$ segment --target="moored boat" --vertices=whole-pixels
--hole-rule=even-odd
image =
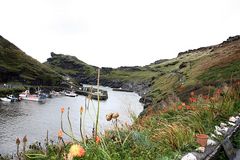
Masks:
[[[46,96],[43,96],[35,94],[29,94],[29,91],[28,90],[24,92],[19,95],[19,96],[22,100],[35,101],[40,102],[44,102],[46,100]]]
[[[6,97],[2,97],[4,98],[0,98],[1,101],[6,102],[11,102],[11,99],[10,99]]]
[[[9,95],[9,96],[1,98],[0,99],[1,101],[8,102],[14,102],[18,100],[15,96],[11,95]]]
[[[74,97],[78,96],[77,95],[76,93],[72,92],[65,92],[65,96]]]

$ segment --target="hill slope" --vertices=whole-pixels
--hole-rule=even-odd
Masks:
[[[147,67],[162,73],[163,74],[152,81],[150,91],[147,96],[152,97],[155,104],[161,102],[167,95],[171,94],[175,94],[183,100],[186,95],[193,91],[201,93],[205,93],[209,92],[209,86],[215,87],[220,84],[224,83],[228,83],[232,81],[236,81],[240,79],[240,36],[232,37],[220,44],[187,51],[179,53],[178,57],[173,59],[162,62],[158,64],[152,64]]]
[[[55,85],[59,84],[62,79],[61,76],[54,71],[48,67],[42,64],[36,60],[26,54],[13,44],[1,36],[0,37],[0,81],[1,83],[6,82],[21,82],[26,84],[45,85]]]
[[[129,89],[134,89],[135,91],[144,92],[143,88],[148,88],[148,82],[151,78],[157,74],[159,74],[145,67],[134,66],[136,67],[120,67],[115,69],[107,67],[103,67],[101,70],[100,84],[102,85],[116,88],[121,87]],[[86,84],[96,84],[97,80],[97,70],[96,72],[97,67],[88,64],[80,60],[73,56],[60,54],[56,54],[52,52],[51,54],[51,58],[48,58],[46,62],[44,64],[53,69],[60,74],[71,78],[75,80],[76,82]],[[147,82],[144,85],[143,82]]]
[[[160,102],[167,98],[169,94],[174,94],[184,100],[185,95],[192,91],[208,92],[209,88],[209,85],[215,86],[221,83],[230,81],[240,79],[240,36],[232,37],[220,44],[201,48],[179,53],[178,58],[159,60],[149,65],[141,67],[137,66],[131,67],[120,67],[115,69],[104,67],[101,70],[101,84],[112,87],[120,87],[137,91],[142,96],[147,97],[147,101],[157,105],[162,103]],[[48,66],[53,68],[58,72],[64,75],[68,75],[81,83],[96,84],[96,67],[87,64],[79,60],[75,57],[63,55],[52,54],[52,58],[49,58],[46,63]]]

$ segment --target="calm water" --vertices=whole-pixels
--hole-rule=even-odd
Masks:
[[[37,141],[44,142],[46,135],[47,129],[49,132],[49,138],[56,141],[57,137],[57,133],[60,128],[60,108],[64,107],[65,109],[63,121],[65,130],[70,130],[67,121],[67,108],[70,107],[70,115],[75,135],[79,137],[79,110],[81,105],[84,106],[85,102],[85,96],[71,97],[60,96],[52,99],[47,99],[46,104],[41,104],[37,102],[23,101],[15,103],[0,102],[0,154],[10,153],[10,154],[16,151],[16,146],[15,142],[17,137],[22,139],[26,134],[28,138],[28,144]],[[108,95],[109,97],[107,101],[102,101],[100,104],[100,129],[102,130],[112,128],[112,123],[105,120],[105,114],[113,112],[118,112],[120,115],[119,119],[123,123],[127,122],[131,123],[130,113],[137,115],[142,111],[143,107],[138,101],[140,97],[136,93],[118,92],[113,91],[109,88],[103,88],[108,91]],[[86,133],[91,133],[92,127],[95,120],[95,115],[97,108],[97,101],[93,100],[90,104],[89,110],[86,112],[85,119],[85,123]]]

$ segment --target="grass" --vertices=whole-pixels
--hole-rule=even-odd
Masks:
[[[159,74],[156,72],[143,70],[139,71],[125,71],[116,69],[116,70],[113,71],[106,75],[103,75],[103,79],[104,78],[112,80],[116,79],[124,81],[131,81],[135,82],[148,80],[155,76],[156,76]]]
[[[230,63],[226,65],[220,66],[215,66],[209,69],[208,70],[208,71],[204,73],[200,76],[199,75],[199,79],[203,81],[204,82],[223,81],[229,78],[230,76],[233,79],[240,79],[240,61],[237,60],[237,61]]]
[[[27,55],[13,44],[2,37],[0,37],[0,82],[16,81],[21,82],[25,84],[32,84],[34,83],[44,85],[59,85],[62,79],[61,76],[50,68],[42,64],[36,60],[31,57]]]
[[[112,130],[107,130],[103,133],[97,132],[99,139],[97,142],[95,134],[92,138],[87,138],[81,141],[77,137],[70,142],[65,142],[60,135],[59,142],[55,144],[50,144],[45,147],[47,149],[41,149],[38,147],[26,152],[26,159],[32,159],[33,155],[39,159],[64,159],[64,157],[74,154],[72,149],[73,144],[79,145],[76,150],[83,154],[80,155],[76,154],[74,159],[87,159],[91,160],[98,159],[111,159],[115,160],[120,159],[136,159],[140,160],[149,159],[157,159],[161,160],[172,159],[178,159],[185,153],[194,150],[199,145],[196,143],[195,134],[202,133],[210,135],[214,130],[214,126],[219,124],[221,122],[227,121],[230,116],[237,115],[240,111],[240,102],[239,98],[240,88],[240,84],[234,84],[234,86],[230,86],[228,90],[222,90],[222,88],[215,90],[212,97],[204,97],[200,95],[190,95],[191,98],[196,98],[196,101],[190,102],[177,102],[165,108],[154,111],[152,107],[148,108],[147,112],[143,117],[136,119],[133,125],[117,123],[117,118],[112,118],[111,120],[114,125]],[[238,145],[239,141],[235,138],[234,143]]]

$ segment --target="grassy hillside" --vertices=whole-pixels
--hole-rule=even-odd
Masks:
[[[147,67],[152,68],[150,69],[163,73],[159,76],[152,82],[151,90],[147,95],[154,98],[154,103],[160,102],[164,97],[170,93],[177,93],[180,98],[184,97],[186,92],[201,90],[201,92],[208,86],[216,86],[225,82],[235,81],[240,79],[240,36],[231,37],[226,41],[218,45],[210,46],[188,51],[186,52],[179,53],[179,56],[173,59],[165,61],[161,63],[148,65]],[[207,89],[204,91],[207,92]]]
[[[96,83],[97,71],[97,67],[88,64],[80,60],[73,56],[60,54],[56,54],[52,52],[51,54],[51,58],[48,59],[44,64],[53,69],[57,72],[64,76],[67,76],[71,78],[80,83],[88,83],[92,84]],[[136,82],[150,79],[158,73],[154,71],[152,71],[144,67],[140,67],[136,66],[137,67],[120,67],[115,69],[111,68],[103,67],[101,70],[101,83],[106,85],[110,85],[111,80],[112,81],[129,82]]]
[[[170,94],[177,94],[177,97],[184,98],[187,93],[200,89],[206,92],[209,85],[215,85],[233,80],[240,79],[240,36],[232,37],[220,44],[186,51],[179,53],[178,58],[159,60],[149,65],[142,66],[111,68],[103,67],[101,70],[101,78],[100,83],[103,85],[107,85],[113,87],[120,87],[132,89],[142,94],[147,92],[146,97],[151,97],[154,104],[158,104]],[[92,84],[96,83],[96,79],[97,75],[95,66],[89,65],[79,60],[75,57],[66,55],[52,53],[51,56],[45,64],[52,68],[59,73],[66,76],[66,75],[81,83],[88,83]]]
[[[36,60],[31,57],[27,55],[13,44],[7,40],[0,36],[0,81],[1,83],[6,82],[21,82],[26,84],[47,85],[55,85],[59,84],[62,78],[54,71],[48,67],[42,64]]]

